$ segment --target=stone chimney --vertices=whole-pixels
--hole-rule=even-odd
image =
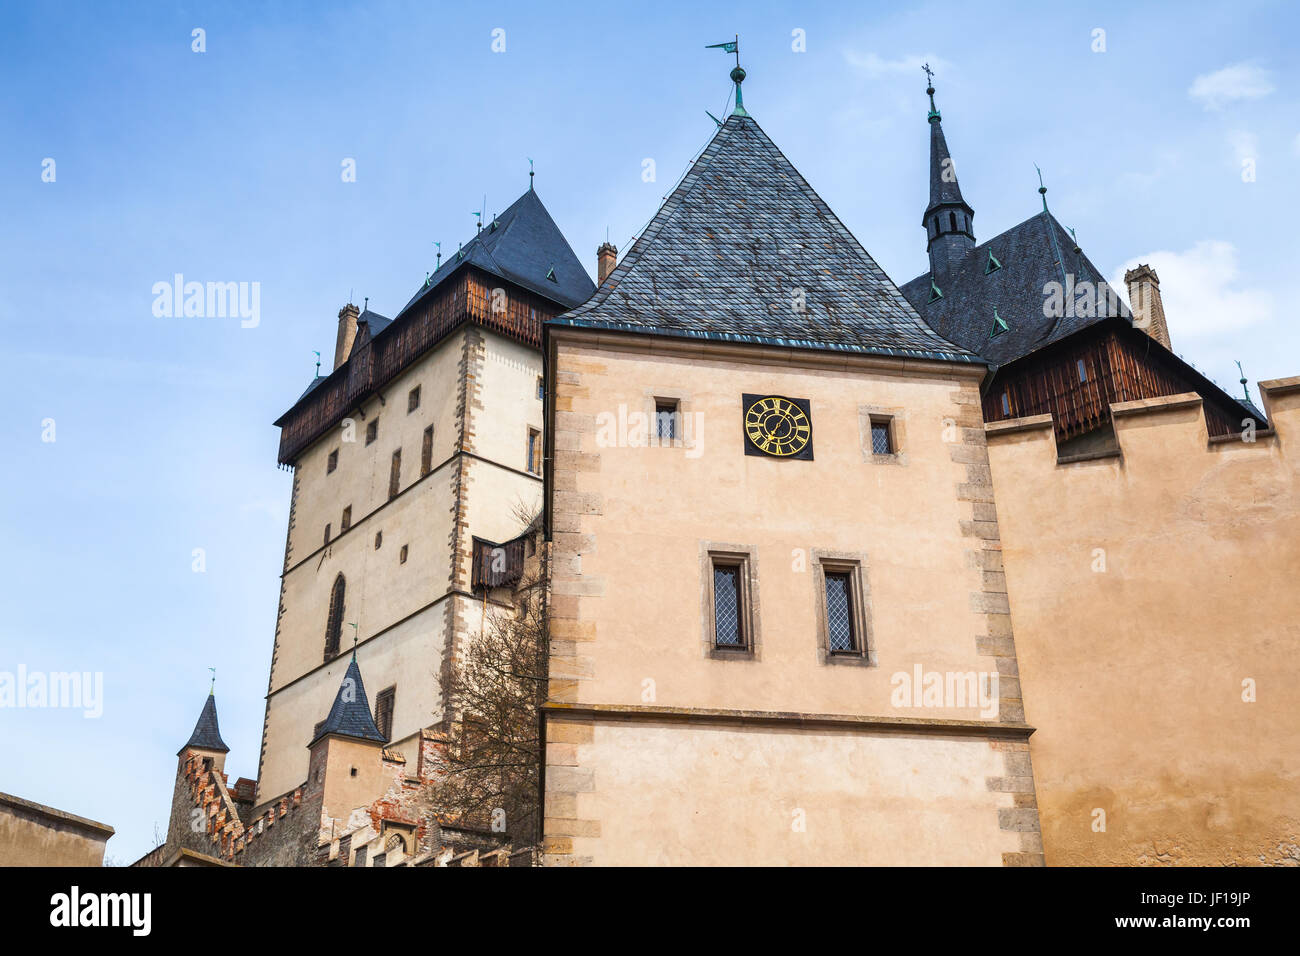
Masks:
[[[334,369],[338,368],[347,360],[357,333],[359,312],[356,306],[349,302],[338,312],[338,329],[334,362]]]
[[[1125,275],[1135,326],[1141,329],[1168,349],[1172,349],[1159,287],[1159,280],[1155,271],[1148,264],[1140,264],[1137,268],[1128,270]]]
[[[598,267],[598,286],[603,284],[606,279],[616,266],[617,258],[617,248],[607,241],[600,245],[597,251]]]

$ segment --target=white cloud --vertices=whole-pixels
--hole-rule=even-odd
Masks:
[[[1201,103],[1206,110],[1220,110],[1228,103],[1238,100],[1258,99],[1275,92],[1270,72],[1254,64],[1243,62],[1210,73],[1197,76],[1188,91],[1189,97]]]
[[[852,50],[846,50],[844,54],[846,61],[856,69],[870,76],[879,76],[889,74],[908,74],[921,75],[922,66],[928,63],[935,74],[943,74],[952,65],[940,57],[921,55],[907,55],[889,61],[872,52],[863,54]]]
[[[1269,321],[1274,315],[1273,297],[1266,291],[1239,288],[1238,252],[1233,244],[1219,240],[1202,240],[1184,252],[1156,251],[1129,259],[1112,273],[1111,284],[1126,295],[1125,272],[1141,263],[1148,263],[1159,276],[1161,297],[1171,336],[1176,347],[1180,337],[1208,336]]]

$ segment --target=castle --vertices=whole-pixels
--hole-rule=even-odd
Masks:
[[[341,865],[480,864],[995,864],[1298,863],[1300,796],[1291,755],[1300,739],[1287,689],[1298,680],[1300,512],[1289,440],[1300,437],[1300,377],[1259,383],[1263,410],[1228,395],[1173,353],[1155,272],[1145,266],[1128,273],[1132,315],[1042,200],[1042,212],[979,245],[929,86],[930,199],[923,213],[931,271],[897,287],[744,109],[737,64],[734,109],[625,255],[602,244],[595,287],[532,188],[437,268],[393,319],[348,304],[340,311],[334,363],[281,418],[280,462],[295,474],[258,776],[229,786],[213,696],[179,757],[168,839],[141,864]],[[425,798],[456,712],[445,688],[477,634],[516,607],[512,588],[529,560],[545,570],[550,687],[542,713],[542,841],[538,850],[441,815]]]

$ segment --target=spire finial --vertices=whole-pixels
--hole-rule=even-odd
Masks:
[[[210,667],[208,668],[211,673],[210,696],[214,696],[215,680],[215,675],[216,671],[215,667]],[[1244,378],[1243,381],[1244,384]]]
[[[533,161],[530,157],[528,160],[530,168],[529,175],[530,180],[529,185],[529,192],[533,191],[533,186],[535,171],[534,173]]]
[[[359,632],[357,623],[349,622],[348,625],[354,629],[354,634],[352,654],[352,660],[356,661],[356,652]]]
[[[319,377],[319,373],[321,362],[321,354],[318,350],[313,350],[316,357],[316,376]]]
[[[935,104],[934,97],[935,90],[932,81],[934,73],[926,62],[922,68],[927,76],[927,87],[926,92],[929,97],[930,103],[930,110],[927,119],[931,121],[936,121],[941,119],[940,114]]]
[[[1040,186],[1038,190],[1042,198],[1043,208],[1044,212],[1048,212],[1048,209],[1046,199],[1047,188],[1043,184],[1041,169],[1035,163],[1035,168],[1037,172],[1040,183]]]
[[[748,114],[744,107],[741,89],[741,85],[747,74],[740,65],[738,34],[734,34],[734,41],[717,44],[706,45],[706,48],[720,48],[723,52],[735,54],[735,66],[730,73],[730,77],[735,87],[735,107],[732,115],[747,116]]]
[[[1238,380],[1242,386],[1246,401],[1251,402],[1252,400],[1250,396],[1248,385],[1248,381],[1244,374],[1244,370],[1242,368],[1241,362],[1237,361],[1239,372],[1242,377]]]
[[[440,268],[441,250],[440,252],[441,243],[435,240],[434,244],[436,248],[436,262],[435,271]]]

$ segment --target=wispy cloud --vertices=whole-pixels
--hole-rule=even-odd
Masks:
[[[1259,99],[1275,91],[1270,72],[1253,63],[1243,62],[1209,73],[1197,76],[1188,90],[1189,96],[1208,110],[1219,110],[1233,101]]]
[[[856,70],[873,77],[885,75],[914,74],[919,75],[923,65],[928,63],[935,74],[943,74],[952,66],[949,62],[933,55],[907,55],[894,59],[886,59],[873,52],[862,53],[854,50],[844,50],[844,58]]]
[[[1148,263],[1159,275],[1161,296],[1171,335],[1176,345],[1180,336],[1197,337],[1242,328],[1271,320],[1275,313],[1273,296],[1262,290],[1241,288],[1237,248],[1231,243],[1220,240],[1202,240],[1183,252],[1157,251],[1129,259],[1112,274],[1111,281],[1115,289],[1125,290],[1124,273],[1140,263]]]

